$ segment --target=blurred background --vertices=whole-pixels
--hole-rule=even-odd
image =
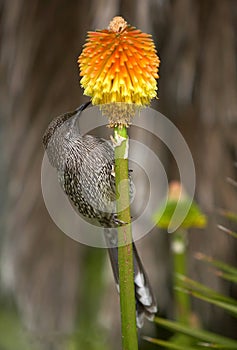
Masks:
[[[235,0],[93,0],[68,1],[64,0],[35,1],[25,0],[0,0],[0,183],[1,193],[0,212],[1,244],[0,333],[0,348],[5,350],[24,349],[120,349],[119,299],[113,281],[112,273],[104,250],[84,246],[72,240],[58,230],[48,214],[42,198],[40,182],[41,163],[43,155],[42,136],[49,122],[57,115],[75,108],[87,99],[80,88],[77,61],[88,30],[105,28],[115,15],[121,15],[131,24],[148,33],[152,33],[161,61],[159,87],[159,99],[152,106],[164,114],[179,128],[190,148],[195,163],[197,179],[196,200],[208,218],[208,227],[204,230],[193,230],[189,237],[189,273],[193,278],[233,297],[237,297],[237,291],[228,283],[221,280],[193,258],[193,253],[199,251],[212,255],[229,263],[236,264],[236,247],[228,236],[219,232],[217,224],[229,225],[218,213],[219,209],[237,210],[237,195],[226,178],[236,179],[237,113],[237,4]],[[137,244],[158,299],[160,315],[172,318],[172,287],[170,273],[169,236],[156,228]],[[201,302],[193,301],[196,313],[207,328],[227,335],[236,336],[236,323],[216,308]],[[164,155],[164,162],[170,181],[179,177],[172,157]],[[155,335],[157,330],[153,324],[146,324],[141,334]],[[141,339],[141,350],[154,348]]]

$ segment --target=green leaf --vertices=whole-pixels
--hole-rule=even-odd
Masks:
[[[237,304],[236,300],[218,293],[215,291],[195,281],[190,279],[185,276],[183,276],[179,275],[176,277],[182,280],[182,287],[178,289],[180,290],[187,293],[188,293],[197,298],[217,306],[227,311],[233,315],[233,316],[237,317]]]
[[[179,350],[203,350],[212,349],[231,350],[236,350],[236,345],[229,345],[215,344],[207,342],[199,342],[195,345],[196,344],[192,345],[181,344],[183,345],[173,343],[172,341],[168,341],[160,339],[157,339],[149,337],[144,337],[145,340],[152,343],[163,347],[168,349]]]
[[[230,274],[224,273],[220,271],[217,271],[216,274],[222,278],[229,281],[233,283],[237,283],[237,275]]]
[[[237,239],[237,233],[229,229],[228,229],[225,227],[221,225],[218,225],[218,228],[224,232]]]
[[[201,253],[198,253],[194,255],[197,259],[208,263],[212,266],[217,268],[219,269],[215,271],[216,274],[221,277],[232,282],[237,283],[237,268],[222,262],[222,261],[214,259],[211,257]]]
[[[237,305],[232,304],[232,300],[233,299],[228,298],[231,300],[231,302],[226,302],[206,296],[198,292],[192,290],[191,293],[195,297],[212,304],[217,306],[231,313],[232,315],[237,317]]]
[[[202,294],[204,298],[205,297],[208,298],[212,301],[209,302],[215,303],[217,302],[221,304],[217,305],[223,307],[229,311],[233,312],[233,309],[237,308],[237,304],[236,300],[219,293],[208,287],[185,276],[181,275],[177,275],[177,277],[182,283],[183,291],[186,292],[190,293],[194,296],[194,293],[199,293],[198,295],[199,299]]]
[[[164,340],[147,337],[144,337],[144,339],[154,344],[156,344],[164,347],[164,348],[176,350],[199,350],[203,349],[203,347],[197,346],[190,346],[190,344],[184,345],[186,344],[178,345],[180,344],[176,344],[170,341],[166,341]]]
[[[220,214],[226,218],[237,223],[237,214],[231,211],[225,210],[220,210]]]
[[[194,254],[197,259],[202,261],[207,262],[211,265],[220,269],[221,271],[236,275],[234,276],[237,276],[237,268],[235,268],[232,266],[222,262],[223,261],[221,261],[214,259],[211,257],[201,253]]]
[[[214,333],[199,329],[189,327],[189,326],[179,323],[172,321],[166,320],[162,318],[156,317],[154,321],[159,325],[164,327],[174,332],[176,332],[184,334],[188,336],[190,336],[202,342],[206,342],[216,346],[222,345],[224,350],[225,349],[237,349],[237,341],[228,338]]]

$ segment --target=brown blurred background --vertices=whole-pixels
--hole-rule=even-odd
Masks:
[[[236,179],[237,113],[237,6],[236,0],[82,0],[78,1],[54,0],[45,1],[15,0],[0,0],[0,107],[1,125],[0,129],[1,247],[0,349],[25,349],[25,333],[31,334],[30,343],[33,349],[67,349],[66,343],[71,335],[81,349],[116,349],[120,347],[119,302],[113,282],[112,275],[104,250],[82,246],[59,231],[50,218],[43,202],[40,183],[40,172],[43,150],[41,139],[46,126],[53,117],[78,106],[86,99],[79,85],[77,58],[80,53],[88,30],[107,27],[113,16],[121,15],[131,24],[153,35],[161,61],[159,85],[159,100],[153,106],[171,119],[183,134],[192,152],[196,168],[197,180],[196,199],[210,220],[205,231],[193,231],[190,237],[190,275],[220,291],[236,297],[237,291],[219,279],[202,264],[193,258],[193,251],[201,251],[236,264],[236,247],[233,240],[217,229],[217,223],[231,225],[218,215],[219,207],[236,211],[237,204],[236,190],[226,181],[227,177]],[[172,317],[172,303],[167,234],[156,231],[138,244],[158,299],[161,314]],[[194,302],[194,306],[206,328],[234,336],[236,328],[233,320],[207,304]],[[170,180],[177,178],[176,168],[168,157],[166,162]],[[155,334],[155,326],[147,327],[142,333]],[[141,346],[144,350],[147,345],[144,341]]]

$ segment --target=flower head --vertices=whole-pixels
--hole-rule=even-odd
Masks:
[[[154,216],[154,220],[157,226],[164,229],[167,229],[171,227],[176,227],[177,223],[173,216],[177,209],[180,217],[177,217],[178,221],[179,227],[183,229],[194,228],[204,228],[207,223],[207,219],[205,215],[201,211],[199,207],[188,195],[183,187],[180,182],[176,181],[172,181],[169,186],[169,191],[167,201],[168,202],[164,201]],[[181,223],[179,222],[181,217],[183,219]]]
[[[84,94],[92,97],[92,104],[104,104],[116,102],[132,103],[139,106],[149,104],[151,99],[157,96],[157,84],[159,61],[154,44],[150,35],[143,33],[135,28],[128,25],[126,21],[121,17],[115,17],[110,23],[108,29],[101,30],[94,32],[89,32],[86,43],[78,61],[80,67],[81,85],[85,89]]]

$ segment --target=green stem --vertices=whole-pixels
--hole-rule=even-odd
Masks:
[[[182,282],[178,279],[177,275],[187,275],[187,252],[186,248],[187,244],[186,231],[179,230],[172,234],[172,240],[173,265],[174,277],[173,275],[174,291],[175,307],[176,315],[176,320],[184,323],[189,325],[190,317],[190,298],[188,294],[181,291],[182,286]]]
[[[122,342],[123,350],[137,350],[138,346],[136,322],[136,310],[134,284],[133,253],[130,208],[129,186],[128,175],[128,140],[127,130],[124,126],[123,128],[114,128],[115,150],[115,173],[116,183],[117,205],[118,219],[127,224],[118,227],[118,241],[119,245],[118,250],[119,275],[120,291],[121,331],[122,329]]]

